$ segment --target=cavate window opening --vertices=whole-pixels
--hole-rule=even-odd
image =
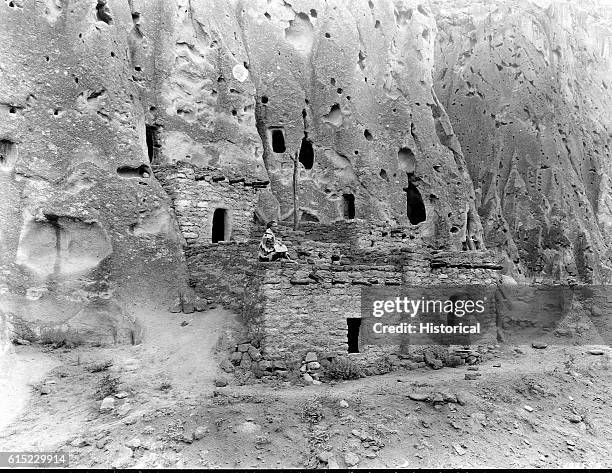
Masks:
[[[415,185],[411,181],[406,189],[405,187],[407,198],[407,215],[409,220],[412,225],[417,225],[422,222],[426,220],[426,212],[423,200],[420,193]]]
[[[122,166],[117,169],[117,173],[120,177],[125,178],[148,178],[151,172],[149,166],[143,164],[137,167],[133,166]]]
[[[312,214],[308,212],[303,212],[300,218],[300,222],[313,222],[317,223],[320,221],[319,218]]]
[[[286,150],[285,139],[284,134],[282,129],[271,129],[271,136],[272,148],[273,152],[278,153],[284,153]]]
[[[302,140],[299,155],[299,162],[303,165],[305,169],[309,170],[313,168],[314,162],[314,153],[313,149],[312,144],[305,136]]]
[[[219,208],[214,211],[212,225],[212,243],[217,243],[220,241],[229,241],[229,226],[228,213],[226,209]]]
[[[355,218],[355,198],[353,194],[343,194],[344,206],[344,218],[351,220]]]
[[[109,8],[107,4],[107,0],[98,0],[96,8],[96,16],[98,21],[102,21],[110,25],[114,22]]]
[[[154,163],[158,162],[158,155],[161,148],[160,135],[160,127],[156,125],[146,125],[146,139],[147,147],[149,162]]]
[[[416,168],[416,160],[414,152],[409,148],[405,147],[400,149],[398,153],[398,157],[400,168],[404,170],[408,173],[413,173]]]
[[[359,353],[359,335],[361,323],[361,318],[347,318],[348,334],[348,353]]]

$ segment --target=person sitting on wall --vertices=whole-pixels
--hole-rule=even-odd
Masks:
[[[282,243],[280,239],[276,237],[273,231],[278,227],[277,221],[270,221],[266,226],[266,230],[259,246],[259,261],[274,261],[280,259],[292,261],[289,257],[287,247]]]

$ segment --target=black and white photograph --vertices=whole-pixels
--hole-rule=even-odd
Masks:
[[[609,469],[612,459],[612,0],[0,0],[0,468],[246,470]]]

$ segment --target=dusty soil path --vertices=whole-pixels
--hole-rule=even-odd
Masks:
[[[0,437],[6,427],[20,416],[30,399],[31,391],[31,385],[37,383],[42,380],[46,373],[62,363],[55,358],[42,353],[38,347],[23,347],[16,353],[12,353],[0,359]]]
[[[213,381],[218,376],[215,350],[225,331],[235,329],[235,316],[221,309],[193,315],[170,314],[159,308],[141,308],[147,321],[145,342],[141,346],[55,350],[32,355],[42,347],[16,347],[20,356],[39,356],[59,364],[42,378],[51,388],[48,395],[33,394],[24,413],[0,435],[0,450],[68,450],[74,467],[132,467],[289,468],[346,466],[357,457],[360,468],[520,467],[612,467],[612,375],[609,347],[602,347],[605,355],[595,356],[582,346],[549,346],[546,350],[503,346],[478,366],[479,380],[464,380],[468,368],[421,369],[316,386],[297,386],[278,381],[215,388]],[[94,393],[106,375],[120,379],[117,391],[126,391],[111,413],[102,414]],[[417,401],[409,397],[414,393],[459,395],[464,403]],[[91,373],[91,366],[108,360],[113,364],[105,370]]]
[[[82,433],[84,426],[90,426],[99,415],[100,401],[95,399],[95,392],[103,376],[107,374],[119,381],[118,389],[128,391],[132,399],[130,413],[135,416],[164,405],[172,405],[178,397],[185,399],[192,397],[209,396],[213,389],[218,363],[214,356],[219,337],[235,320],[235,315],[222,309],[192,314],[172,314],[162,307],[141,307],[134,310],[144,324],[145,333],[144,342],[140,345],[97,348],[54,349],[38,346],[18,347],[9,368],[0,375],[0,401],[9,406],[0,413],[0,450],[53,450]],[[110,368],[103,372],[90,372],[93,365],[109,362]],[[40,395],[39,386],[48,387],[49,394]],[[138,392],[140,401],[136,402],[131,394]],[[162,384],[170,388],[166,391],[159,391]],[[30,407],[24,412],[23,408],[29,401]]]

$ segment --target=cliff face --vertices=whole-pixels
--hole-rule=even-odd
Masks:
[[[433,54],[436,26],[431,11],[416,2],[296,2],[268,1],[243,2],[211,1],[203,3],[146,3],[139,19],[143,38],[153,38],[154,62],[142,46],[143,73],[149,80],[146,93],[151,122],[156,124],[160,145],[158,163],[182,161],[228,169],[271,181],[272,191],[259,213],[270,219],[326,222],[354,217],[397,225],[420,224],[420,237],[457,249],[479,247],[482,239],[471,186],[461,152],[445,112],[436,99],[432,88]],[[163,24],[147,24],[146,19],[161,15]],[[169,35],[159,36],[160,27]]]
[[[610,55],[611,45],[610,12],[595,2],[461,1],[439,2],[433,4],[439,31],[436,52],[435,88],[461,143],[477,195],[477,204],[485,232],[487,247],[510,255],[522,272],[533,275],[545,274],[558,279],[576,279],[595,282],[608,282],[610,277],[611,169],[610,139],[612,108]]]
[[[0,271],[0,309],[10,315],[22,336],[32,336],[56,330],[79,332],[86,341],[133,341],[138,336],[136,323],[125,309],[126,301],[139,301],[148,297],[171,298],[186,278],[180,241],[167,197],[151,174],[145,138],[145,108],[142,101],[140,77],[131,58],[134,22],[128,2],[64,2],[52,0],[40,2],[0,2],[0,191]]]
[[[0,72],[1,232],[2,308],[13,318],[18,333],[74,330],[92,340],[135,341],[139,328],[125,308],[127,300],[169,300],[185,287],[184,240],[176,226],[173,204],[156,180],[150,165],[186,161],[272,182],[272,189],[260,197],[259,216],[293,221],[294,208],[300,220],[325,222],[354,217],[396,225],[413,225],[425,244],[455,249],[480,247],[482,238],[471,185],[461,151],[445,111],[434,94],[432,76],[436,23],[430,10],[414,1],[343,2],[217,1],[92,0],[75,4],[56,0],[29,2],[0,2]]]
[[[0,363],[4,357],[12,351],[10,328],[9,324],[8,319],[4,314],[0,314]]]
[[[355,217],[393,225],[417,224],[423,220],[421,236],[445,242],[451,248],[480,245],[479,227],[473,203],[473,194],[460,150],[447,117],[432,89],[433,58],[436,26],[432,12],[419,2],[364,1],[348,2],[342,1],[246,2],[236,6],[249,59],[249,67],[257,92],[258,128],[264,144],[263,159],[280,207],[281,218],[292,221],[294,209],[293,174],[300,185],[295,193],[300,220],[327,222],[347,217],[347,201],[353,202]],[[466,236],[469,219],[473,238]]]
[[[169,301],[187,286],[182,236],[174,217],[182,202],[165,194],[152,171],[151,164],[169,165],[180,161],[271,182],[271,191],[261,191],[257,213],[262,219],[330,222],[354,218],[388,226],[410,226],[424,246],[465,250],[483,248],[482,217],[487,244],[513,260],[520,271],[603,281],[607,278],[609,211],[609,35],[595,15],[571,6],[538,7],[528,3],[433,2],[431,7],[413,0],[295,1],[90,0],[85,2],[11,0],[0,2],[0,266],[0,309],[11,315],[17,331],[76,330],[94,340],[135,341],[139,328],[125,307],[128,300]],[[183,232],[205,227],[182,222]]]

